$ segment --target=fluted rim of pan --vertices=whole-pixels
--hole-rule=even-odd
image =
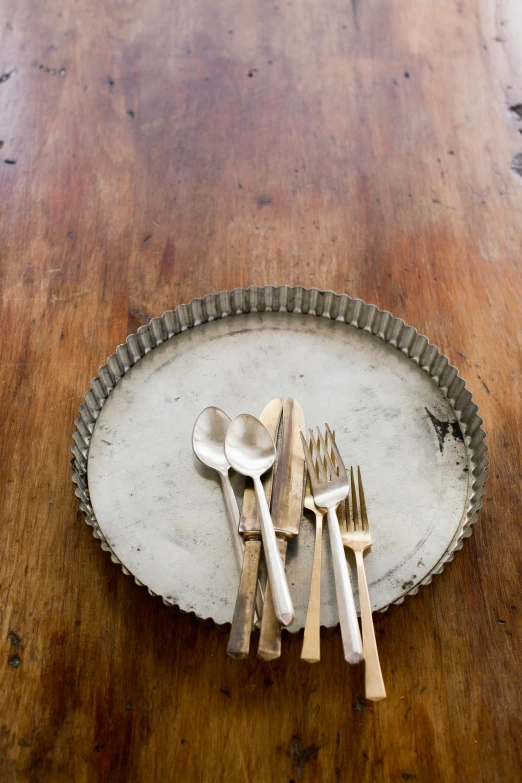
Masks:
[[[110,355],[85,393],[74,423],[71,468],[75,492],[86,521],[102,548],[109,553],[113,562],[120,565],[125,574],[134,576],[119,559],[109,545],[96,519],[89,497],[87,467],[90,442],[99,412],[113,389],[126,372],[144,356],[162,343],[191,328],[222,318],[254,312],[281,312],[303,314],[335,320],[370,333],[404,353],[422,369],[438,386],[453,408],[463,436],[470,464],[470,488],[467,506],[456,531],[444,554],[428,574],[392,603],[401,605],[407,596],[416,595],[421,586],[430,584],[434,576],[441,573],[471,534],[485,495],[488,465],[486,435],[477,405],[459,372],[428,338],[390,313],[349,295],[298,286],[292,287],[283,285],[242,288],[211,294],[184,303],[143,325]],[[203,618],[191,611],[186,611],[167,596],[160,596],[166,605],[177,607],[181,612],[215,624],[212,617]],[[134,577],[136,584],[147,587],[141,581]],[[147,588],[152,597],[157,594]],[[379,611],[385,612],[389,604]]]

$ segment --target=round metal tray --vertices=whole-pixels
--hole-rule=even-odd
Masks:
[[[221,625],[231,621],[238,584],[238,574],[218,478],[196,461],[191,448],[191,431],[198,413],[208,405],[218,405],[232,417],[244,411],[258,415],[266,402],[274,396],[295,396],[303,406],[308,426],[331,424],[346,464],[361,465],[374,545],[365,558],[373,608],[380,611],[414,593],[443,569],[470,534],[485,491],[487,461],[485,435],[477,407],[458,372],[429,340],[386,312],[344,295],[283,286],[242,289],[206,296],[156,318],[119,346],[92,382],[79,411],[73,445],[73,481],[89,526],[116,563],[168,604]],[[295,632],[304,625],[311,572],[314,538],[313,523],[305,516],[298,536],[288,547],[287,574],[296,609]],[[321,623],[333,627],[338,621],[327,533],[324,538]],[[233,477],[239,503],[242,496],[242,478]]]

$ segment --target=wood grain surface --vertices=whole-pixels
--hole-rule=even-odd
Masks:
[[[521,779],[521,517],[522,121],[522,9],[518,0],[321,0],[276,0],[266,3],[163,0],[67,3],[5,0],[0,11],[0,196],[1,592],[0,779],[4,781],[405,781],[513,781]],[[490,485],[475,533],[447,570],[416,597],[375,619],[388,700],[373,706],[363,700],[363,670],[345,666],[339,634],[323,639],[321,664],[310,666],[300,661],[301,641],[284,639],[282,659],[234,661],[226,655],[227,636],[174,615],[110,563],[78,513],[68,464],[74,413],[99,365],[136,327],[181,302],[214,290],[252,284],[282,283],[329,288],[374,302],[421,330],[458,366],[483,410],[492,463]]]

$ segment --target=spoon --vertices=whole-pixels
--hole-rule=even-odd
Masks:
[[[216,407],[206,407],[198,417],[195,423],[192,436],[193,451],[202,463],[218,472],[220,476],[227,514],[230,524],[233,529],[233,537],[235,554],[239,569],[242,565],[243,555],[240,537],[238,531],[240,516],[236,498],[229,477],[229,463],[225,454],[225,436],[231,421],[230,417],[223,411]]]
[[[255,417],[247,414],[242,414],[233,420],[227,429],[225,441],[225,453],[230,466],[239,473],[252,478],[261,519],[261,530],[264,550],[272,591],[275,614],[281,625],[288,626],[294,621],[294,609],[289,591],[269,509],[260,476],[273,466],[276,453],[273,440],[264,425]]]

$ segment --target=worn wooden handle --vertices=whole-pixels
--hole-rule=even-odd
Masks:
[[[320,662],[320,613],[321,591],[322,545],[322,531],[323,515],[319,513],[316,516],[316,533],[312,573],[303,644],[301,655],[301,659],[310,663]]]
[[[269,661],[280,657],[281,653],[281,626],[276,616],[275,611],[270,580],[267,585],[261,626],[260,637],[257,655],[264,660]],[[287,544],[287,539],[278,537],[277,541],[282,562],[284,567],[286,558]]]
[[[228,655],[237,659],[248,657],[256,599],[257,579],[261,548],[261,541],[255,537],[244,541],[244,554],[239,587],[227,650]]]
[[[365,696],[367,700],[378,701],[386,698],[386,692],[382,675],[372,617],[372,612],[365,571],[363,551],[356,551],[355,554],[357,567],[363,642],[365,666]]]

